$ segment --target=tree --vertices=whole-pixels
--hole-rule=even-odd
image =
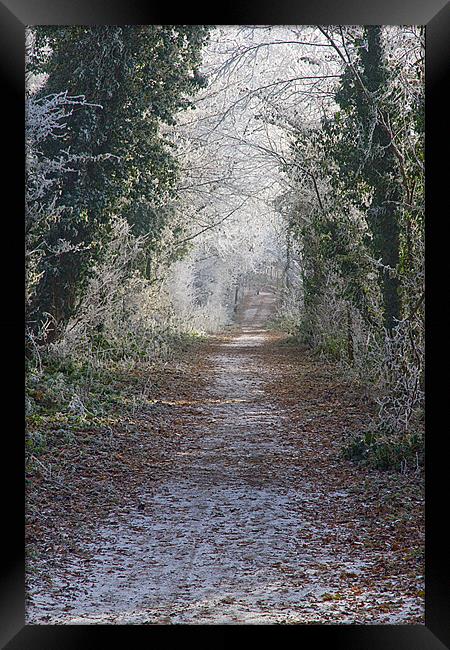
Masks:
[[[402,183],[395,153],[392,133],[386,125],[392,123],[391,115],[392,111],[388,72],[385,65],[381,40],[381,28],[377,26],[364,27],[362,38],[356,42],[358,55],[356,60],[345,69],[336,99],[341,110],[328,129],[331,139],[329,152],[338,165],[338,179],[334,187],[344,186],[356,205],[360,207],[365,199],[370,197],[370,206],[367,211],[367,221],[371,235],[369,245],[376,260],[380,260],[382,267],[382,290],[385,326],[390,332],[401,316],[398,269],[400,246],[400,224],[399,203],[402,198]]]
[[[60,140],[44,142],[44,155],[51,158],[63,147],[79,160],[77,174],[66,175],[61,179],[59,200],[64,204],[64,210],[46,235],[47,251],[53,250],[60,239],[70,242],[72,249],[59,254],[56,264],[52,253],[44,253],[40,262],[40,281],[29,310],[38,324],[48,312],[63,326],[73,314],[88,279],[91,266],[101,253],[102,240],[114,215],[121,214],[132,224],[137,234],[150,233],[148,240],[149,254],[157,242],[165,221],[164,203],[173,191],[177,173],[176,157],[161,131],[161,124],[172,124],[175,112],[190,105],[189,97],[202,82],[198,72],[201,48],[207,37],[208,29],[201,26],[109,26],[95,27],[36,27],[37,46],[50,48],[52,55],[32,61],[33,70],[48,73],[48,80],[41,93],[50,94],[65,91],[72,95],[84,95],[89,103],[97,105],[94,111],[75,111]]]

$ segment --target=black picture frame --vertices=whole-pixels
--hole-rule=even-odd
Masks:
[[[3,158],[8,161],[4,171],[3,210],[2,283],[4,311],[0,319],[2,339],[3,376],[7,378],[2,394],[4,399],[2,448],[3,456],[3,561],[0,594],[0,644],[9,650],[32,649],[105,648],[110,641],[129,647],[163,644],[167,647],[188,642],[219,645],[255,642],[262,630],[261,640],[283,644],[287,640],[307,649],[323,643],[325,647],[364,650],[437,650],[450,646],[450,614],[449,543],[445,533],[448,457],[443,451],[447,430],[445,411],[448,384],[444,370],[449,368],[445,336],[449,330],[450,314],[444,287],[438,291],[439,279],[445,278],[446,244],[444,229],[447,216],[443,208],[447,203],[446,166],[442,155],[446,149],[447,108],[443,98],[450,59],[450,5],[444,0],[386,0],[368,3],[351,0],[318,0],[253,3],[244,1],[199,11],[190,3],[170,13],[170,7],[131,0],[0,0],[0,67],[2,75]],[[23,405],[24,381],[23,342],[24,320],[23,289],[24,283],[23,222],[24,188],[24,30],[27,25],[50,24],[164,24],[173,23],[195,24],[426,24],[426,280],[427,286],[426,309],[426,617],[425,625],[387,625],[205,626],[129,626],[81,625],[77,626],[25,625],[24,584],[24,410]],[[10,209],[4,208],[8,197],[14,198]]]

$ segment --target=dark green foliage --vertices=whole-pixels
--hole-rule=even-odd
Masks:
[[[75,107],[62,137],[46,142],[43,153],[51,159],[64,149],[79,157],[75,171],[61,178],[58,205],[65,207],[60,217],[45,234],[46,254],[42,257],[39,270],[42,276],[29,312],[29,319],[38,325],[48,311],[62,326],[74,312],[93,264],[100,254],[112,215],[123,215],[133,226],[136,234],[148,234],[148,254],[156,247],[166,220],[165,205],[173,194],[177,171],[176,155],[168,141],[161,133],[161,123],[173,124],[175,112],[190,106],[190,97],[203,82],[198,73],[202,46],[207,38],[208,29],[201,26],[151,26],[43,27],[34,28],[39,45],[47,44],[52,50],[51,56],[33,59],[30,64],[31,70],[47,72],[50,78],[41,93],[47,94],[67,91],[72,96],[83,95],[92,106],[88,109]],[[54,251],[61,239],[69,243],[73,249],[55,257]]]
[[[352,69],[348,68],[343,76],[340,88],[336,95],[336,99],[341,109],[336,122],[328,126],[329,154],[337,164],[337,174],[334,178],[334,187],[344,191],[349,200],[360,209],[364,204],[364,200],[370,199],[370,206],[366,213],[371,236],[367,242],[375,259],[379,259],[384,266],[392,270],[382,269],[381,277],[385,327],[390,331],[401,314],[399,290],[398,269],[400,249],[400,223],[399,204],[403,197],[402,179],[393,147],[392,133],[387,125],[392,121],[390,116],[394,109],[390,95],[388,71],[385,65],[381,41],[381,27],[369,26],[364,29],[367,47],[360,47],[356,68],[359,80]]]
[[[424,464],[424,448],[422,436],[415,432],[399,436],[397,431],[391,430],[380,422],[360,434],[349,435],[342,452],[344,458],[361,462],[375,468],[384,470],[408,468],[416,469]]]

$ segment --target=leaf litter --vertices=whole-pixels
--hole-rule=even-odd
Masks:
[[[104,424],[78,431],[72,444],[54,445],[40,457],[44,466],[54,466],[53,474],[35,472],[28,477],[27,504],[27,622],[42,624],[171,624],[184,623],[373,624],[424,623],[424,552],[423,475],[373,470],[343,459],[340,452],[345,431],[363,426],[371,406],[358,388],[343,380],[332,366],[313,358],[307,351],[284,345],[284,335],[263,328],[272,308],[270,295],[263,292],[240,313],[240,326],[199,345],[173,367],[152,378],[152,397],[130,410],[113,409]],[[137,387],[149,380],[143,368],[132,380]]]

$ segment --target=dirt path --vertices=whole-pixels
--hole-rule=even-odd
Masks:
[[[203,370],[206,381],[197,389],[193,383],[190,400],[177,400],[176,394],[167,397],[177,409],[178,436],[171,450],[172,461],[159,481],[142,486],[139,501],[108,514],[96,527],[95,536],[81,545],[81,551],[55,564],[50,585],[34,578],[27,621],[41,623],[321,623],[380,623],[423,622],[423,574],[420,555],[422,539],[421,498],[414,480],[402,476],[355,470],[355,466],[339,459],[337,419],[342,427],[361,418],[361,404],[321,366],[307,359],[302,362],[287,348],[280,346],[280,336],[261,329],[273,309],[274,297],[269,292],[249,295],[239,314],[240,329],[209,343]]]

